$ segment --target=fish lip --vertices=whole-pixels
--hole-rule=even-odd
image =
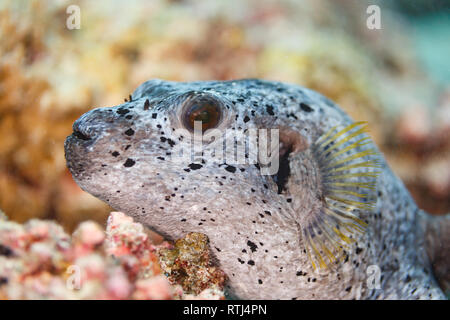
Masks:
[[[92,136],[81,128],[80,123],[77,121],[75,121],[72,127],[73,131],[72,135],[70,135],[76,139],[86,141],[92,140]]]
[[[79,159],[79,157],[84,157],[88,153],[90,149],[95,143],[98,138],[98,136],[94,130],[90,130],[83,125],[79,121],[75,121],[72,127],[73,131],[71,135],[67,136],[64,142],[64,148],[66,161],[70,162],[70,160]]]
[[[64,142],[64,156],[66,161],[66,165],[72,175],[75,179],[79,179],[80,176],[83,175],[86,169],[86,164],[91,147],[94,142],[93,139],[86,140],[79,138],[80,137],[73,133],[71,135],[67,136]]]
[[[70,135],[74,137],[74,138],[86,141],[91,140],[91,137],[90,137],[86,135],[80,131],[73,131],[72,135]]]

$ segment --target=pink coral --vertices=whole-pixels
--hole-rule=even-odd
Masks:
[[[155,299],[160,300],[165,300],[173,298],[173,291],[169,282],[167,278],[161,275],[155,277],[147,279],[141,279],[136,282],[136,289],[133,295],[133,298],[141,300]]]
[[[71,237],[56,222],[37,220],[31,220],[23,225],[0,218],[0,298],[7,299],[180,299],[223,299],[223,282],[217,280],[217,270],[209,266],[209,260],[204,245],[204,236],[193,234],[189,235],[189,239],[178,243],[183,245],[183,251],[166,242],[156,246],[152,243],[143,226],[121,212],[112,212],[108,220],[106,232],[95,222],[87,221],[80,224]],[[158,253],[162,249],[167,256],[176,258],[180,253],[184,256],[177,259],[198,272],[198,276],[183,279],[183,289],[174,279],[170,281],[161,271],[161,263]],[[202,257],[202,266],[195,267],[199,256]],[[189,251],[188,245],[195,246]],[[199,287],[207,289],[200,292]],[[197,237],[203,241],[196,242]],[[190,251],[195,254],[185,254]],[[168,261],[163,261],[164,266]],[[198,280],[198,285],[193,284]],[[194,287],[189,287],[188,282]]]

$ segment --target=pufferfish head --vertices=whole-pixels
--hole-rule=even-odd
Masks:
[[[76,182],[86,191],[103,200],[116,209],[127,213],[169,238],[181,237],[187,232],[195,231],[213,235],[231,225],[231,230],[244,229],[263,215],[284,217],[299,226],[299,235],[314,267],[322,267],[334,262],[356,232],[362,232],[367,224],[360,217],[359,212],[371,209],[378,165],[363,123],[354,123],[330,101],[315,92],[297,86],[258,80],[194,82],[186,83],[151,80],[141,85],[131,96],[129,101],[114,107],[93,109],[79,118],[73,125],[73,132],[65,141],[65,152],[68,166]]]

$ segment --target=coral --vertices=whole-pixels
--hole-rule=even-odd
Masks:
[[[80,224],[71,237],[65,233],[62,227],[54,222],[34,219],[22,225],[12,221],[0,220],[0,299],[224,299],[222,288],[225,278],[220,270],[210,265],[206,236],[199,234],[190,234],[176,242],[175,247],[166,242],[157,246],[152,243],[143,226],[121,212],[112,212],[109,217],[106,232],[95,222],[87,221]],[[166,257],[159,261],[159,256],[165,257],[169,256],[175,258],[170,260],[172,267],[169,278],[162,273],[160,265],[168,266],[169,262]],[[187,275],[179,278],[172,276],[177,270],[184,271]]]
[[[446,92],[440,98],[434,112],[422,105],[417,105],[400,113],[395,128],[395,132],[387,145],[388,150],[387,157],[390,164],[395,167],[420,207],[435,214],[444,214],[448,212],[450,207],[450,140],[448,139],[450,131],[450,92]]]
[[[168,276],[170,283],[181,284],[185,292],[198,295],[207,288],[218,289],[222,287],[225,280],[225,274],[219,269],[210,264],[210,255],[208,247],[208,239],[205,234],[197,233],[188,233],[184,238],[180,239],[175,242],[174,248],[162,248],[158,250],[161,262],[161,266],[163,270]]]

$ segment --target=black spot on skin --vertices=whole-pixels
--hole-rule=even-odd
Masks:
[[[184,171],[188,172],[192,171],[190,169],[186,168],[182,170],[184,170]]]
[[[202,166],[201,164],[200,164],[192,163],[188,165],[189,168],[193,170],[197,170],[203,167]]]
[[[408,274],[405,279],[405,283],[409,283],[411,280],[411,278],[409,274]]]
[[[255,265],[255,262],[253,260],[249,260],[247,263],[250,265],[253,265],[251,266]]]
[[[126,131],[125,132],[126,135],[131,136],[135,133],[133,129],[129,128],[131,129],[129,129]]]
[[[167,139],[164,137],[160,137],[160,141],[162,142],[166,142]]]
[[[352,288],[352,286],[350,286],[345,289],[346,292],[350,292]]]
[[[176,143],[172,140],[168,138],[167,141],[167,142],[172,148],[175,144]]]
[[[127,167],[132,167],[135,163],[136,162],[132,159],[129,158],[125,161],[124,166]]]
[[[304,103],[300,103],[300,106],[301,110],[305,111],[306,112],[312,112],[313,110],[309,105]]]
[[[121,115],[122,115],[126,114],[130,112],[128,109],[124,108],[119,108],[116,112]]]
[[[163,161],[166,159],[164,157],[159,156],[156,158]]]
[[[214,248],[219,252],[221,252],[221,249],[216,247]]]
[[[128,150],[131,146],[132,145],[127,145],[125,148],[125,150]]]
[[[271,216],[271,212],[269,211],[264,211],[264,213],[270,216]]]
[[[357,253],[355,254],[360,254],[363,250],[363,248],[361,248],[357,247],[355,251]]]
[[[225,170],[229,172],[234,173],[236,172],[236,167],[228,165],[226,168],[225,166]]]
[[[292,202],[292,200],[293,199],[289,198],[286,200],[288,203]]]
[[[153,113],[152,116],[153,119],[156,119],[157,117],[157,113]]]
[[[273,108],[272,106],[268,105],[266,106],[266,110],[268,114],[273,116],[274,115]]]
[[[246,263],[244,262],[246,261],[244,261],[239,258],[237,260],[242,264]]]
[[[113,153],[112,151],[112,156],[116,157],[120,155],[120,153],[116,151],[114,151]]]
[[[258,283],[261,284],[263,283],[261,279],[258,279]]]
[[[143,107],[144,111],[145,111],[149,109],[150,104],[148,99],[147,98],[144,104],[144,109]]]
[[[250,118],[247,116],[244,117],[244,121],[246,124],[249,120],[250,122]]]
[[[252,252],[255,252],[257,249],[257,245],[251,241],[249,240],[248,239],[247,244],[250,248]]]

